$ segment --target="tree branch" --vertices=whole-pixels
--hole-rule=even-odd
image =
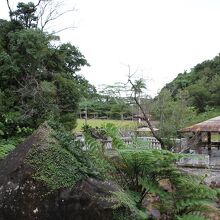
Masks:
[[[142,191],[141,196],[141,197],[138,203],[141,207],[141,205],[143,200],[149,192],[149,190],[146,190],[146,188]]]
[[[39,2],[33,7],[36,8],[40,5],[40,4],[42,0],[37,1]]]
[[[8,5],[10,19],[12,20],[12,12],[9,2],[9,0],[5,0],[7,1],[7,7]]]
[[[143,118],[145,122],[146,122],[154,137],[160,142],[162,150],[163,149],[165,149],[165,146],[163,140],[158,136],[154,130],[153,126],[152,126],[150,121],[146,114],[146,113],[143,107],[140,103],[137,97],[137,93],[138,89],[131,80],[130,69],[129,67],[129,77],[128,81],[131,85],[134,90],[134,100],[136,104],[139,108],[140,109],[142,114],[143,114]]]
[[[64,2],[65,1],[56,0],[58,1],[51,1],[43,2],[42,4],[39,3],[43,1],[41,0],[39,0],[38,6],[40,4],[40,8],[38,12],[38,19],[37,23],[39,24],[41,29],[44,30],[48,24],[49,23],[53,23],[53,21],[58,19],[64,15],[71,12],[75,11],[75,8],[71,8],[66,10],[57,10],[59,9],[63,6]],[[57,31],[60,32],[67,29],[71,29],[71,27],[65,27],[62,29]],[[48,30],[48,27],[47,28]]]

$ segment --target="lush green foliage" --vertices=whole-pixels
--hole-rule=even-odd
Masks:
[[[125,212],[115,211],[115,220],[128,219],[143,220],[148,218],[148,214],[147,214],[146,210],[143,209],[143,210],[138,207],[137,208],[137,203],[138,195],[133,193],[130,192],[132,191],[119,191],[117,192],[113,192],[112,194],[111,201],[112,201],[116,204],[112,207],[116,210],[122,208],[126,208],[130,211],[128,212],[127,210],[123,211]]]
[[[39,150],[39,146],[36,146],[37,149],[32,151],[27,159],[27,163],[33,168],[37,171],[34,176],[35,179],[42,182],[52,189],[57,189],[63,187],[73,186],[75,182],[76,182],[86,177],[87,167],[80,161],[75,156],[75,155],[53,142],[46,140],[48,141],[48,145],[45,150]]]
[[[209,119],[213,117],[219,116],[220,112],[219,94],[220,90],[220,57],[218,54],[214,59],[205,61],[202,63],[197,65],[188,72],[180,73],[173,81],[169,83],[163,88],[159,94],[154,100],[151,108],[151,112],[159,122],[160,135],[164,138],[170,139],[170,138],[179,136],[179,130],[184,127]],[[169,145],[173,145],[172,143],[168,143]]]
[[[121,176],[123,184],[127,184],[129,190],[139,193],[139,200],[136,200],[136,205],[141,207],[142,202],[153,195],[160,198],[160,202],[155,202],[155,208],[160,210],[161,214],[169,218],[174,219],[185,214],[191,213],[197,215],[202,215],[206,216],[210,212],[218,212],[215,208],[211,206],[212,201],[217,198],[217,192],[202,184],[200,180],[194,177],[189,176],[178,170],[173,164],[173,163],[179,156],[173,154],[169,152],[149,149],[124,149],[119,151],[119,154],[122,162],[117,167],[124,173]]]
[[[104,150],[103,143],[100,142],[94,139],[88,131],[88,129],[86,133],[85,131],[85,146],[90,163],[90,166],[94,173],[93,173],[95,177],[100,179],[105,180],[114,179],[115,168],[112,166],[111,161],[108,160],[105,154]]]
[[[218,54],[214,59],[205,61],[197,65],[188,73],[187,72],[181,73],[170,83],[164,87],[169,90],[174,98],[176,98],[180,91],[183,90],[187,91],[189,94],[189,99],[188,97],[189,104],[196,108],[199,112],[203,112],[206,110],[206,106],[217,108],[219,108],[220,104],[219,98],[220,84],[220,57]]]
[[[109,162],[102,157],[103,153],[101,144],[91,138],[87,134],[85,143],[75,139],[75,138],[72,134],[67,132],[64,128],[57,123],[53,121],[49,121],[49,129],[46,130],[45,138],[30,150],[26,159],[26,163],[30,165],[35,171],[34,178],[48,186],[52,190],[58,189],[61,187],[69,187],[73,186],[76,182],[83,179],[87,177],[93,177],[98,178],[104,180],[108,179],[110,176],[106,170],[113,172],[113,166],[109,167]]]
[[[196,113],[193,108],[187,106],[187,101],[188,95],[186,92],[182,91],[175,100],[173,98],[170,91],[164,88],[151,104],[151,112],[154,116],[159,122],[158,130],[159,128],[159,134],[163,139],[168,146],[175,146],[175,141],[173,141],[173,137],[174,138],[180,137],[180,133],[179,130],[185,126],[191,124],[189,123],[193,123],[193,118],[197,117],[196,116]]]
[[[15,148],[15,146],[11,144],[2,144],[1,142],[0,149],[0,160],[4,158],[7,154]]]
[[[17,145],[21,143],[25,139],[21,136],[17,136],[6,140],[4,139],[0,139],[0,160],[4,158],[9,153],[13,150],[14,150]]]
[[[87,111],[87,114],[89,118],[103,118],[108,119],[106,118],[115,119],[122,119],[129,118],[131,119],[132,112],[131,101],[125,94],[127,89],[125,85],[121,83],[116,83],[113,85],[106,85],[99,89],[96,95],[93,94],[93,96],[84,100],[80,103],[80,106],[81,110]]]
[[[195,176],[192,176],[178,169],[174,162],[185,155],[176,154],[165,150],[158,150],[151,148],[146,144],[145,146],[134,138],[132,146],[124,144],[118,135],[117,129],[111,125],[107,125],[104,129],[106,134],[112,138],[113,142],[113,148],[116,150],[117,154],[116,158],[110,160],[116,171],[114,175],[116,177],[116,181],[122,186],[123,190],[115,193],[112,195],[112,199],[119,202],[116,204],[116,208],[123,207],[127,207],[132,213],[133,219],[147,219],[147,215],[151,217],[151,209],[157,209],[164,218],[169,219],[186,219],[192,215],[195,219],[209,218],[209,213],[215,213],[219,216],[218,210],[212,205],[217,198],[217,191],[214,190],[203,184],[203,179]],[[143,204],[152,204],[146,206]],[[110,159],[112,154],[109,153]]]
[[[52,118],[63,125],[65,129],[50,121],[51,132],[43,141],[31,149],[25,162],[36,170],[34,178],[44,183],[53,190],[71,186],[78,181],[89,176],[104,180],[113,179],[121,186],[121,190],[112,194],[110,200],[114,201],[114,207],[116,212],[124,207],[123,213],[129,215],[129,219],[144,219],[151,218],[151,209],[147,204],[151,204],[164,218],[184,220],[209,218],[210,213],[220,214],[212,205],[217,197],[216,191],[204,185],[202,179],[187,174],[177,168],[174,163],[182,156],[164,150],[156,150],[151,148],[146,144],[133,139],[133,143],[129,146],[125,144],[121,138],[117,128],[107,123],[95,134],[112,140],[113,151],[106,153],[103,142],[93,139],[94,130],[87,128],[85,134],[85,142],[76,141],[72,134],[65,131],[71,131],[75,125],[77,112],[81,97],[81,108],[88,111],[90,115],[117,118],[123,118],[131,115],[130,100],[123,97],[120,93],[121,85],[113,88],[105,88],[105,93],[101,95],[96,95],[96,89],[92,86],[82,76],[76,75],[82,66],[88,65],[87,61],[77,48],[69,43],[62,44],[58,43],[59,38],[36,28],[37,24],[36,9],[32,3],[19,3],[16,11],[10,13],[11,21],[0,20],[0,138],[0,160],[4,157],[19,143],[23,137],[28,135],[40,124],[48,118]],[[219,113],[217,109],[220,105],[219,99],[220,79],[219,71],[220,67],[219,56],[211,60],[198,65],[189,73],[180,74],[172,83],[168,84],[154,101],[151,111],[157,119],[160,119],[160,136],[170,138],[178,136],[178,130],[184,125]],[[137,98],[145,86],[142,80],[134,82],[132,89]],[[204,112],[198,117],[195,111]]]
[[[38,18],[35,14],[37,7],[34,6],[36,5],[32,2],[27,3],[19,2],[15,11],[11,11],[10,14],[11,20],[15,21],[21,24],[23,27],[28,28],[32,28],[37,27],[37,22]]]
[[[28,29],[16,31],[11,31],[5,35],[9,36],[7,48],[1,50],[0,57],[1,63],[2,63],[0,71],[1,93],[1,101],[4,106],[1,116],[3,122],[8,127],[7,132],[11,135],[15,133],[15,129],[17,126],[35,128],[50,115],[53,114],[61,118],[61,122],[65,122],[72,121],[71,114],[75,114],[77,109],[80,95],[73,76],[71,76],[69,72],[64,73],[63,67],[58,65],[64,65],[64,55],[61,47],[53,48],[49,42],[55,38],[38,30]],[[10,68],[8,61],[12,63]],[[59,60],[60,64],[56,61]],[[72,126],[74,125],[74,120]]]
[[[82,112],[87,111],[88,118],[92,118],[117,119],[131,118],[131,106],[127,102],[126,98],[118,98],[117,100],[113,97],[105,95],[99,95],[93,96],[91,100],[91,98],[85,100],[80,103],[80,108]],[[85,113],[80,116],[85,117]]]
[[[220,112],[219,108],[214,108],[206,107],[205,112],[197,113],[195,107],[189,105],[189,93],[185,90],[179,92],[175,99],[172,96],[171,92],[167,89],[163,89],[151,104],[150,109],[151,114],[153,115],[155,119],[159,121],[159,125],[158,126],[159,130],[159,134],[163,139],[168,147],[175,146],[175,141],[173,141],[173,138],[181,138],[180,129],[181,129],[187,126],[207,120],[214,117],[219,116]]]
[[[79,101],[82,96],[88,96],[89,92],[95,90],[82,76],[76,75],[83,65],[88,65],[87,61],[77,48],[69,43],[62,44],[58,43],[59,37],[42,31],[36,28],[36,22],[37,18],[35,14],[36,10],[33,3],[24,4],[19,2],[17,10],[11,13],[11,21],[0,20],[0,118],[1,124],[0,126],[1,136],[5,138],[17,135],[17,133],[29,133],[45,120],[50,117],[54,117],[64,125],[70,131],[75,125],[76,115]]]

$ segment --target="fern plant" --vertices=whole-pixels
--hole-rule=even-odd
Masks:
[[[6,139],[0,139],[0,160],[6,157],[11,151],[15,149],[15,147],[21,143],[24,139],[23,137],[12,137],[14,138]]]
[[[112,164],[111,160],[108,159],[103,149],[104,148],[103,143],[93,138],[90,133],[84,133],[84,146],[86,150],[85,152],[87,156],[87,158],[91,158],[88,161],[90,169],[92,170],[94,175],[99,178],[102,179],[113,179],[115,171],[115,167]]]
[[[126,145],[120,137],[116,128],[111,125],[108,125],[104,128],[107,135],[111,137],[117,158],[113,160],[109,156],[105,157],[114,168],[114,175],[115,179],[125,191],[114,194],[113,198],[119,201],[120,204],[130,210],[130,212],[134,214],[133,219],[148,219],[146,214],[149,207],[144,204],[150,203],[150,198],[157,198],[156,201],[151,202],[151,206],[159,211],[163,219],[176,219],[180,220],[193,219],[210,219],[211,217],[210,213],[214,214],[219,217],[219,211],[214,206],[215,201],[217,198],[217,192],[202,183],[202,179],[198,177],[187,174],[177,168],[175,164],[176,160],[179,160],[183,155],[173,153],[169,151],[150,148],[149,145],[144,146],[142,142],[139,142],[134,139],[133,145]]]
[[[15,147],[13,144],[4,144],[0,145],[0,160],[4,158],[8,153],[12,151]]]
[[[126,147],[126,144],[125,143],[120,136],[118,130],[115,126],[116,125],[110,124],[112,123],[108,123],[102,127],[105,132],[112,140],[112,145],[113,149],[121,149]]]
[[[140,209],[136,204],[138,198],[139,200],[139,195],[131,191],[126,191],[120,190],[122,191],[114,192],[112,194],[111,201],[115,204],[111,207],[115,210],[120,210],[120,208],[127,208],[130,212],[129,214],[127,213],[131,219],[135,219],[142,220],[147,219],[148,215],[148,214],[144,209]],[[114,219],[118,219],[116,215]]]

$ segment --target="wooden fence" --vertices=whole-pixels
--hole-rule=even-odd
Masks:
[[[145,144],[146,144],[145,146],[157,149],[161,149],[161,145],[159,141],[154,137],[137,137],[137,140],[139,140]],[[172,139],[174,146],[175,146],[174,149],[175,152],[181,152],[182,148],[183,150],[187,144],[186,141],[187,140],[183,138],[181,139]],[[102,141],[105,149],[112,149],[112,140],[110,139],[108,140],[106,140]],[[129,145],[133,144],[133,140],[135,140],[130,137],[122,137],[122,140],[128,145]]]
[[[146,144],[147,147],[151,147],[157,149],[161,149],[161,145],[159,141],[156,138],[152,137],[138,137],[137,140],[139,140]],[[112,140],[110,139],[108,140],[106,140],[102,141],[104,145],[104,149],[112,149]],[[133,143],[134,139],[133,139],[130,137],[123,137],[122,140],[128,145],[134,144]]]

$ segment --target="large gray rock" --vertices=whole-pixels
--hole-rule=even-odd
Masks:
[[[108,198],[111,196],[111,192],[118,190],[118,187],[112,183],[100,181],[92,178],[87,178],[78,182],[71,187],[62,187],[52,190],[40,181],[33,177],[36,171],[29,165],[25,161],[29,153],[33,147],[45,140],[46,136],[50,133],[51,128],[45,123],[31,136],[22,144],[20,145],[0,163],[0,220],[32,220],[36,219],[41,220],[98,220],[105,220],[112,219],[112,204]]]

